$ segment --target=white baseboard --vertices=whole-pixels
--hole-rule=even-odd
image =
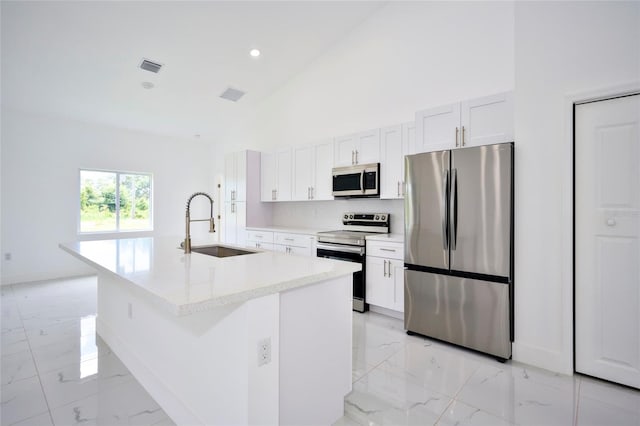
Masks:
[[[370,311],[384,315],[392,317],[397,319],[404,320],[404,313],[398,311],[392,310],[374,305],[369,305],[369,307]]]

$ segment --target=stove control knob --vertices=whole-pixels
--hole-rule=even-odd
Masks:
[[[354,217],[355,216],[351,215],[350,214],[349,219],[353,219]]]
[[[382,215],[381,218],[381,220],[384,220],[382,221],[386,220],[386,216],[384,215]]]
[[[344,217],[345,220],[349,218],[349,216],[345,214]]]
[[[376,215],[375,218],[375,220],[379,220],[380,218],[380,216]]]

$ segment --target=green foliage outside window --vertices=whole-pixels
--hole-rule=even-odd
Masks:
[[[143,174],[126,173],[80,170],[80,232],[99,232],[129,230],[148,230],[152,229],[151,200],[151,175]]]

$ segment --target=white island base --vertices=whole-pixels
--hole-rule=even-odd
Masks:
[[[343,416],[345,395],[351,391],[351,351],[352,345],[351,276],[347,275],[276,293],[187,315],[178,316],[170,312],[143,289],[112,273],[100,271],[98,281],[98,333],[120,358],[149,393],[178,425],[252,425],[256,424],[281,425],[330,424]],[[260,365],[259,344],[270,341],[270,362]]]

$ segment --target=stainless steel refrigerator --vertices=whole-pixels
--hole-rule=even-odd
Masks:
[[[513,336],[513,143],[491,145],[417,154],[405,157],[405,330],[464,346],[505,359],[510,358]]]

